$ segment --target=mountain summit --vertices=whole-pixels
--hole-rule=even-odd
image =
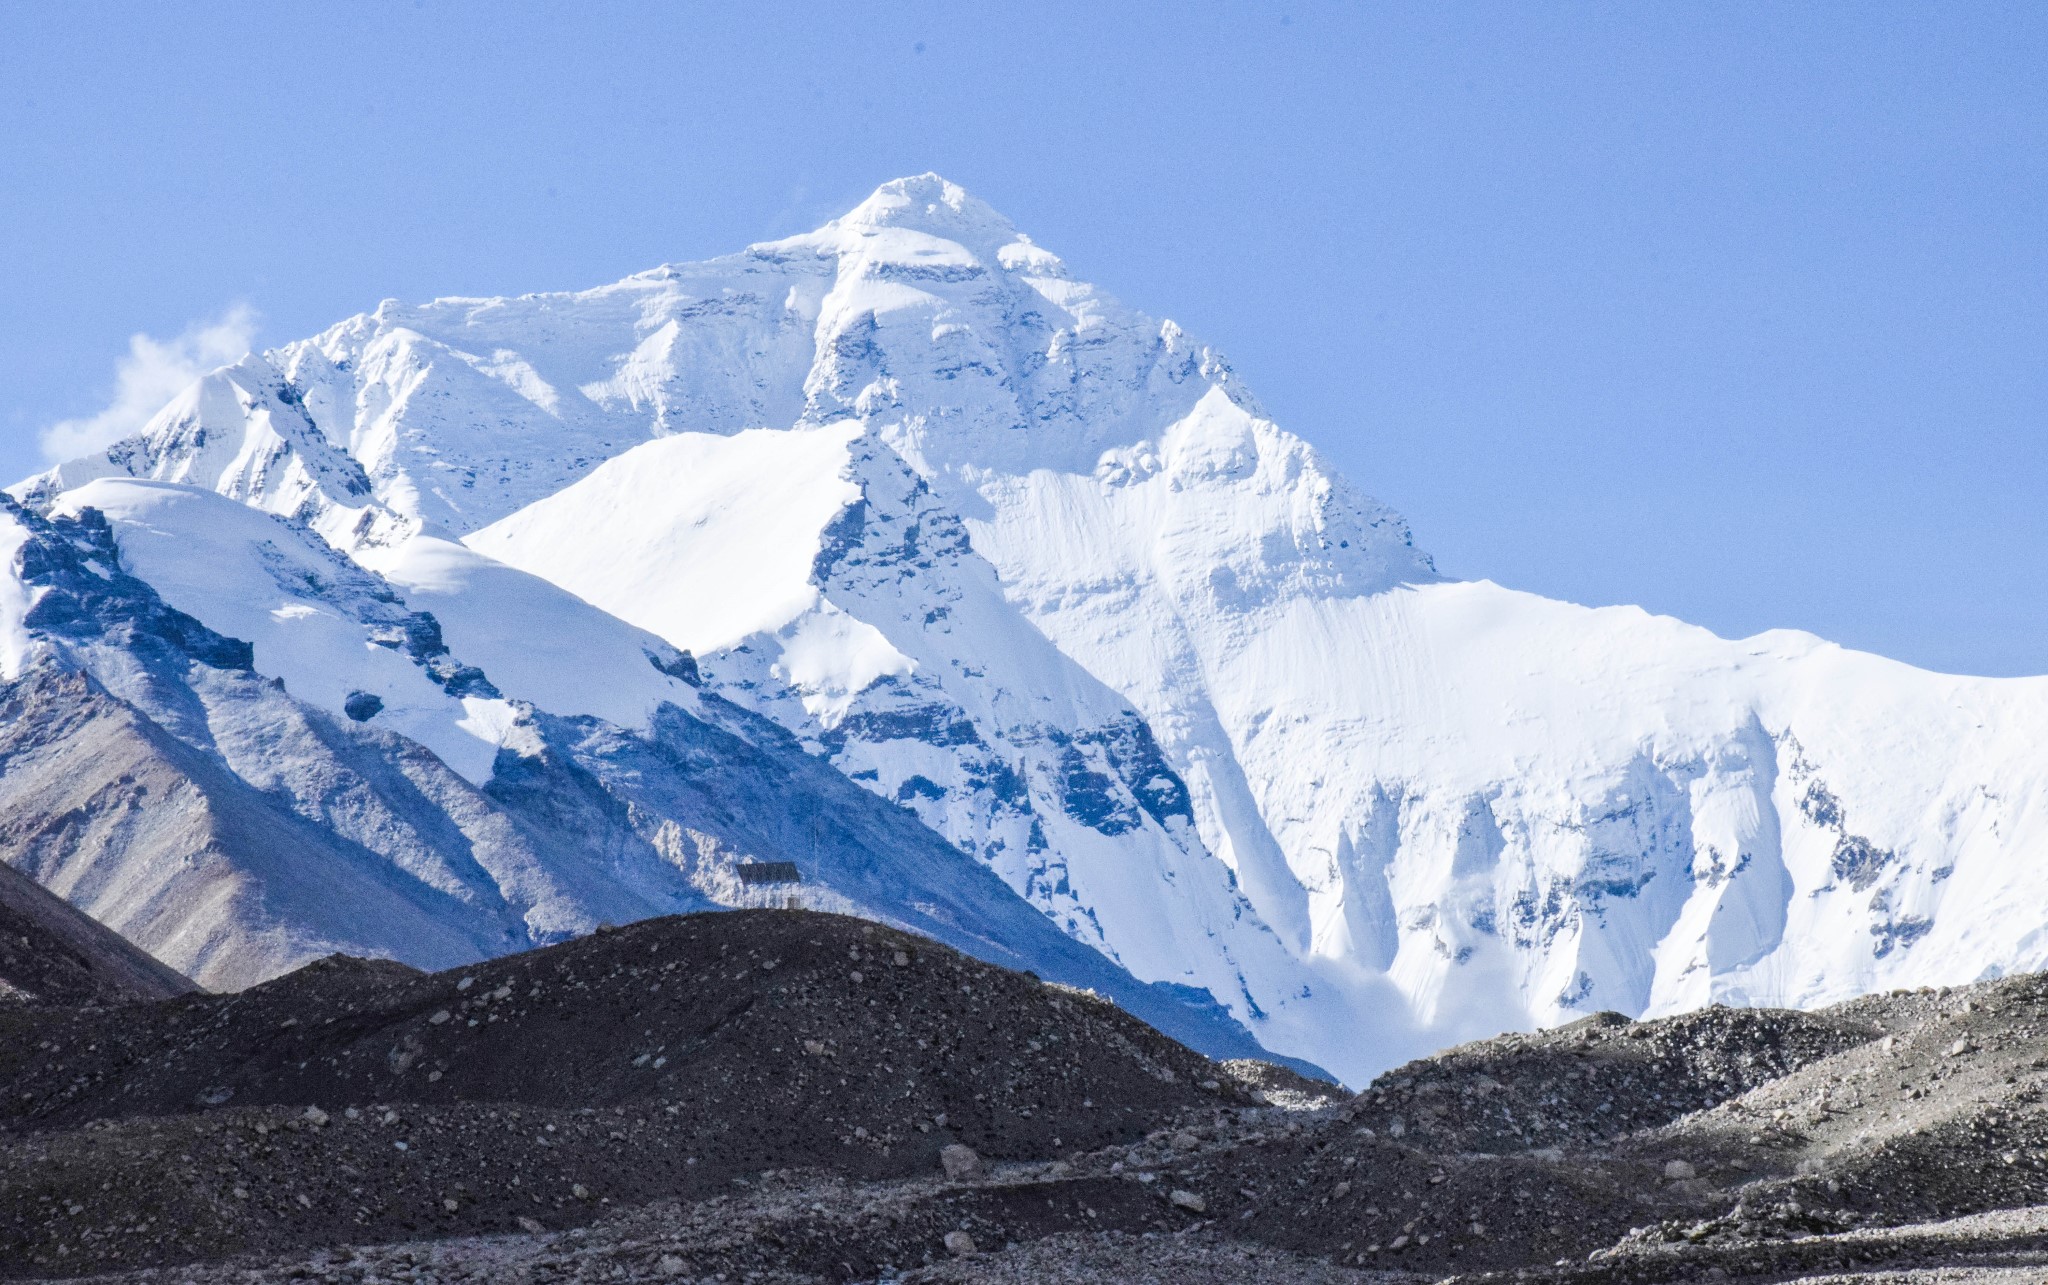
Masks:
[[[1000,937],[1024,957],[1049,949],[984,899],[932,918],[947,851],[1098,959],[1226,1010],[1267,1046],[1356,1078],[1454,1039],[1605,1010],[1655,1014],[1720,1002],[1813,1005],[1882,987],[1956,981],[2047,963],[2048,682],[1937,676],[1787,632],[1735,642],[1631,608],[1593,610],[1439,576],[1398,515],[1339,479],[1312,447],[1273,423],[1220,354],[1103,294],[962,189],[928,174],[892,182],[819,231],[576,293],[394,304],[206,376],[132,439],[15,488],[64,541],[100,541],[171,610],[252,651],[244,667],[352,736],[380,736],[448,801],[410,849],[367,815],[339,819],[308,777],[296,815],[352,869],[386,862],[422,882],[406,913],[462,928],[432,949],[473,954],[586,917],[723,897],[733,852],[790,860],[865,912]],[[712,822],[693,750],[716,741],[718,762],[768,807],[755,767],[824,766],[879,811],[827,839],[754,815]],[[890,851],[913,817],[928,858],[889,906]],[[233,771],[260,783],[278,750],[230,737]],[[195,575],[174,553],[211,542],[237,576]],[[456,834],[507,836],[482,865],[455,860]],[[125,928],[140,911],[67,883],[100,916]],[[5,856],[53,885],[59,865],[17,844]],[[266,949],[291,957],[284,910]]]
[[[1006,246],[1020,240],[1014,225],[1000,212],[934,172],[889,181],[827,228],[867,232],[884,228],[902,228],[974,248]]]

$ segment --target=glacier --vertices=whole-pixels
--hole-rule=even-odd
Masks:
[[[1211,1000],[1267,1047],[1354,1081],[1449,1042],[1609,1009],[1644,1016],[1716,1003],[1814,1005],[1881,988],[1960,982],[2048,964],[2048,681],[1935,675],[1786,630],[1735,641],[1633,608],[1586,608],[1440,574],[1397,513],[1339,478],[1313,447],[1274,423],[1226,359],[1179,329],[1120,304],[953,183],[930,174],[892,182],[819,231],[577,292],[384,305],[203,377],[129,440],[13,487],[24,519],[109,522],[125,570],[221,637],[253,645],[252,668],[338,729],[419,747],[441,790],[504,807],[534,764],[575,767],[630,795],[628,761],[688,720],[787,745],[921,836],[1002,887],[1067,942],[1139,980]],[[550,854],[546,838],[592,822],[557,803],[518,815],[529,848],[480,874],[438,875],[464,909],[439,911],[470,950],[706,896],[652,820],[612,824],[647,850],[626,864]],[[17,687],[34,650],[34,584],[0,579],[0,664]],[[848,904],[902,917],[930,892],[874,886]],[[727,848],[811,856],[757,820]],[[437,636],[408,643],[407,620],[423,613]]]

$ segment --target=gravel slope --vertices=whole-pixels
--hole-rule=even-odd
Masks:
[[[758,1281],[1356,1281],[2033,1280],[2048,1269],[2048,980],[2038,976],[1869,998],[1815,1013],[1714,1009],[1648,1023],[1602,1014],[1551,1032],[1501,1037],[1405,1065],[1351,1097],[1269,1065],[1207,1062],[1101,1002],[861,921],[789,911],[659,920],[465,971],[428,976],[386,964],[333,960],[240,996],[192,996],[128,1010],[0,1014],[0,1271],[32,1278],[119,1269],[131,1280]]]
[[[1137,1138],[1160,1121],[1199,1105],[1249,1106],[1253,1088],[1102,1000],[978,962],[926,940],[839,916],[762,910],[661,919],[453,972],[426,976],[389,963],[331,959],[235,996],[196,995],[141,1009],[0,1013],[0,1274],[201,1259],[236,1252],[582,1224],[617,1205],[724,1191],[765,1171],[793,1167],[873,1180],[939,1171],[941,1148],[958,1143],[992,1160],[1044,1159]]]

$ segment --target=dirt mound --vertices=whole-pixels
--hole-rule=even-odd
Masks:
[[[1658,1021],[1632,1022],[1616,1014],[1599,1014],[1551,1031],[1510,1035],[1469,1045],[1400,1068],[1379,1079],[1344,1111],[1348,1122],[1396,1138],[1412,1134],[1417,1145],[1453,1151],[1497,1152],[1601,1145],[1718,1104],[1880,1034],[1871,1024],[1831,1014],[1775,1010],[1715,1008]]]
[[[1404,1066],[1352,1098],[1266,1065],[1210,1064],[1103,1003],[857,920],[761,911],[664,921],[432,978],[362,961],[332,960],[238,997],[192,997],[116,1013],[44,1013],[0,1054],[0,1262],[21,1275],[182,1260],[176,1280],[706,1281],[1017,1280],[1508,1281],[1876,1280],[1932,1271],[2031,1271],[2048,1262],[2048,978],[1872,997],[1818,1013],[1717,1009],[1646,1023],[1602,1014],[1554,1031],[1482,1041]]]
[[[1551,1032],[1485,1041],[1398,1069],[1343,1107],[1310,1115],[1286,1128],[1220,1129],[1213,1144],[1179,1162],[1157,1148],[1125,1155],[1203,1197],[1208,1216],[1259,1242],[1364,1268],[1618,1279],[1702,1279],[1713,1267],[1737,1275],[1913,1258],[1908,1228],[1944,1219],[2048,1203],[2048,979],[2028,976],[1967,988],[1870,998],[1816,1013],[1715,1009],[1643,1024],[1604,1014]],[[1823,1247],[1846,1236],[1854,1245],[1832,1256]]]
[[[941,1148],[961,1144],[987,1160],[1044,1159],[1133,1138],[1190,1107],[1253,1103],[1251,1088],[1102,1000],[978,962],[934,943],[851,918],[758,910],[658,920],[432,977],[366,961],[328,960],[237,996],[195,996],[127,1010],[8,1015],[0,1063],[0,1271],[31,1272],[172,1261],[299,1245],[576,1224],[616,1204],[721,1190],[770,1169],[817,1169],[871,1180],[939,1172]]]
[[[0,863],[0,1003],[75,1005],[132,1003],[160,999],[197,990],[196,985],[4,863]]]

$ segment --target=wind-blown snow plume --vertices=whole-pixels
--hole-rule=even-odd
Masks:
[[[39,442],[46,458],[55,463],[106,447],[138,431],[160,407],[204,373],[247,354],[257,331],[258,315],[247,304],[236,304],[216,319],[194,323],[176,337],[165,341],[139,332],[130,337],[128,353],[116,362],[113,393],[107,405],[92,415],[59,421],[42,430]]]

